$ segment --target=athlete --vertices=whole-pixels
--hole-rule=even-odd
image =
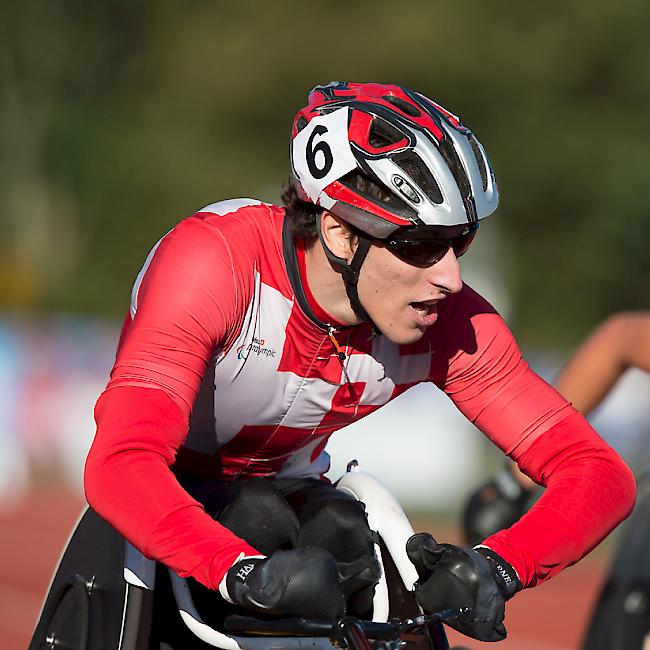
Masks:
[[[438,543],[425,532],[411,537],[406,549],[417,569],[416,598],[425,611],[461,606],[472,608],[452,625],[480,640],[503,640],[505,601],[517,591],[543,582],[580,558],[601,541],[632,509],[635,487],[630,470],[571,405],[527,366],[508,328],[492,306],[462,281],[458,260],[470,247],[481,220],[497,209],[498,190],[484,148],[458,118],[422,94],[389,84],[335,82],[314,88],[293,122],[291,150],[292,177],[279,207],[244,198],[215,203],[179,223],[155,245],[137,279],[110,380],[96,407],[97,434],[86,464],[85,485],[88,503],[142,552],[219,593],[230,602],[257,613],[329,618],[367,611],[379,570],[363,506],[329,485],[323,476],[330,464],[324,447],[332,432],[372,412],[418,382],[432,382],[531,478],[548,489],[523,520],[469,548]]]

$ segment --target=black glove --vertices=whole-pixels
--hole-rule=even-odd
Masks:
[[[432,613],[447,609],[468,608],[472,611],[445,622],[463,634],[482,641],[499,641],[505,639],[507,634],[503,621],[505,614],[505,602],[522,587],[514,569],[497,554],[486,548],[469,549],[447,544],[438,544],[429,533],[419,533],[409,538],[406,548],[408,557],[417,569],[419,579],[415,584],[416,599],[425,612]]]
[[[336,620],[345,614],[345,600],[342,589],[338,581],[336,562],[330,553],[320,548],[279,550],[266,558],[245,558],[231,567],[226,575],[226,589],[232,602],[253,612],[274,615],[292,615],[315,619]]]
[[[497,473],[492,480],[478,488],[469,498],[462,515],[462,521],[466,542],[471,546],[478,544],[496,532],[510,527],[527,511],[532,497],[536,491],[524,488],[515,478],[509,466],[503,466]]]

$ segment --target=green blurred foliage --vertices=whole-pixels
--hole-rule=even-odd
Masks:
[[[525,344],[567,346],[603,317],[618,309],[647,307],[650,270],[647,251],[650,207],[645,191],[650,173],[648,110],[650,103],[650,4],[636,0],[614,3],[604,0],[527,3],[458,1],[446,3],[403,1],[293,3],[153,0],[71,1],[6,0],[0,11],[0,222],[0,307],[69,310],[119,314],[127,308],[130,286],[150,248],[176,221],[208,203],[233,196],[253,196],[274,202],[288,173],[288,137],[291,120],[313,84],[334,79],[390,81],[421,90],[460,115],[476,131],[490,153],[503,199],[496,218],[505,224],[508,278],[514,301],[513,325]]]

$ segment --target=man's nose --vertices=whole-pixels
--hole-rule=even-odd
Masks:
[[[450,247],[442,258],[437,262],[427,269],[428,276],[428,280],[438,288],[446,293],[458,293],[461,289],[463,285],[461,274],[460,265],[456,257],[452,247]]]

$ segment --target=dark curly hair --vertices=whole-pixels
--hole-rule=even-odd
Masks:
[[[318,236],[317,223],[317,216],[323,212],[323,208],[311,202],[304,201],[299,197],[291,179],[282,186],[281,199],[285,208],[285,217],[288,221],[291,231],[295,237],[302,238],[308,240]]]
[[[317,216],[323,212],[323,208],[311,202],[303,201],[298,195],[292,181],[290,179],[282,188],[281,198],[284,205],[286,214],[285,218],[289,220],[289,225],[294,236],[306,239],[310,239],[318,236],[317,223]],[[342,183],[373,200],[382,203],[389,203],[394,196],[388,191],[356,170],[354,170],[340,179]]]

